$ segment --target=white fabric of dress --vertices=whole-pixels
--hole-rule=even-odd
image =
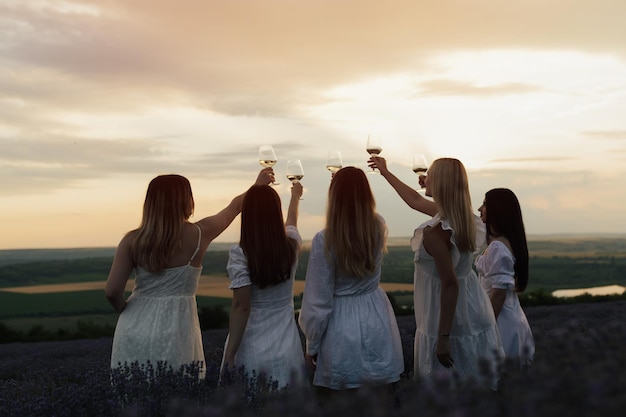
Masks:
[[[515,259],[508,247],[500,241],[494,239],[483,253],[476,258],[475,263],[483,287],[489,295],[493,288],[506,290],[506,299],[497,318],[497,322],[505,354],[507,358],[519,359],[522,364],[528,364],[532,361],[535,351],[534,338],[526,316],[520,304],[518,295],[515,290],[515,272],[514,267]]]
[[[149,361],[155,369],[158,362],[164,362],[177,371],[182,366],[198,362],[202,363],[201,378],[205,375],[204,354],[195,296],[202,268],[191,266],[191,262],[199,250],[201,236],[199,235],[197,248],[187,264],[179,267],[168,268],[159,273],[152,273],[140,267],[135,268],[135,281],[134,288],[127,301],[127,305],[118,318],[113,340],[111,360],[111,367],[116,368],[121,365],[134,363],[145,364]]]
[[[440,214],[419,226],[415,231],[410,245],[415,253],[414,294],[414,306],[416,325],[414,348],[414,378],[429,381],[454,377],[465,382],[472,380],[496,390],[498,378],[496,372],[497,365],[504,355],[491,302],[480,284],[478,277],[471,266],[475,255],[469,251],[461,252],[457,247],[455,233],[447,219],[441,219]],[[454,364],[452,368],[446,368],[437,360],[436,351],[439,329],[441,282],[434,259],[425,249],[423,243],[423,234],[425,227],[436,227],[439,223],[444,230],[451,231],[451,256],[458,282],[459,288],[456,308],[449,338],[451,354]],[[477,228],[477,238],[476,247],[481,248],[484,244],[484,225],[476,215],[474,220]],[[481,363],[484,359],[490,366],[492,375],[486,375],[481,369]]]
[[[227,269],[231,282],[229,289],[235,289],[251,285],[251,300],[249,316],[241,343],[235,355],[235,366],[238,368],[242,366],[249,377],[263,373],[277,383],[279,388],[303,384],[306,380],[304,355],[300,336],[295,319],[293,297],[293,287],[298,257],[291,269],[290,279],[279,284],[261,289],[252,283],[245,254],[239,244],[230,248]],[[296,240],[299,254],[302,240],[296,226],[286,226],[287,237]],[[229,342],[228,336],[224,348],[225,353]],[[225,366],[223,357],[221,367]]]
[[[336,389],[354,388],[365,385],[382,385],[398,381],[404,369],[402,346],[396,318],[387,294],[379,285],[382,261],[382,248],[377,256],[375,272],[363,277],[353,277],[337,270],[334,254],[330,260],[325,253],[325,234],[322,230],[314,236],[309,258],[299,324],[306,337],[306,351],[311,355],[318,354],[317,365],[313,381],[313,385]]]

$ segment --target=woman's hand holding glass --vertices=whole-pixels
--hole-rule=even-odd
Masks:
[[[386,162],[385,158],[377,155],[372,155],[368,161],[368,166],[374,170],[377,169],[382,174],[388,171]]]
[[[413,161],[413,170],[418,176],[418,181],[421,189],[417,191],[424,191],[425,185],[425,177],[427,172],[428,166],[426,159],[424,154],[415,154]]]
[[[292,198],[295,198],[301,200],[303,199],[301,197],[303,193],[303,188],[302,184],[298,181],[299,182],[293,182],[292,185],[291,190],[291,194]]]
[[[370,159],[374,158],[374,157],[382,152],[382,140],[380,134],[369,134],[367,141],[366,150],[370,155]],[[373,170],[366,173],[373,174],[377,172],[374,167]]]
[[[275,176],[273,169],[274,168],[269,167],[265,168],[260,171],[255,182],[255,185],[267,185],[271,184],[274,180]]]

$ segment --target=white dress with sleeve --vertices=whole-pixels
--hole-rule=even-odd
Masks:
[[[133,290],[127,301],[127,305],[118,318],[112,345],[111,367],[115,368],[136,362],[142,365],[150,364],[155,368],[158,362],[163,362],[177,371],[183,366],[195,363],[202,363],[201,377],[205,376],[204,355],[195,294],[202,268],[190,265],[200,248],[201,230],[197,225],[199,233],[197,248],[187,264],[179,267],[168,268],[159,273],[152,273],[140,267],[135,268],[135,282]]]
[[[514,256],[506,245],[502,241],[494,240],[489,245],[485,252],[475,260],[475,265],[480,277],[483,288],[490,294],[493,288],[506,290],[506,298],[497,319],[499,331],[506,357],[518,359],[524,364],[529,364],[534,356],[535,348],[533,335],[526,316],[520,304],[518,295],[515,290]]]
[[[379,285],[382,260],[382,247],[377,257],[375,271],[369,275],[361,277],[350,276],[338,271],[335,265],[334,255],[327,257],[325,251],[325,234],[323,230],[314,236],[308,263],[302,306],[299,318],[299,324],[306,337],[306,351],[311,355],[317,354],[317,365],[313,381],[314,385],[338,390],[359,387],[365,385],[382,385],[398,381],[404,369],[403,353],[399,331],[395,315],[387,295]]]
[[[455,233],[448,221],[437,215],[416,229],[410,245],[415,253],[414,290],[414,304],[416,327],[414,346],[414,378],[427,381],[440,378],[454,380],[453,376],[461,381],[473,380],[496,390],[498,378],[496,372],[497,365],[504,355],[491,302],[481,286],[478,278],[472,267],[474,255],[469,252],[461,252],[456,245]],[[425,249],[423,243],[423,232],[426,227],[436,227],[439,223],[444,230],[452,232],[450,241],[452,245],[451,256],[458,281],[459,289],[457,303],[449,338],[451,354],[454,364],[452,368],[447,368],[440,364],[435,353],[439,331],[441,280],[433,258]],[[477,240],[484,235],[484,224],[476,216]],[[483,360],[490,364],[492,375],[486,378],[480,366]],[[476,247],[480,248],[483,241],[478,241]]]
[[[293,287],[298,257],[291,269],[290,279],[279,284],[262,289],[252,284],[245,255],[239,244],[230,248],[227,270],[231,281],[230,290],[251,285],[251,299],[250,312],[242,340],[234,358],[236,368],[243,366],[248,376],[263,374],[277,382],[279,388],[301,384],[306,381],[304,355],[301,341],[294,314]],[[296,241],[299,253],[302,241],[298,230],[293,226],[286,226],[286,232],[288,237]],[[228,336],[224,348],[225,353],[229,342]],[[221,368],[225,366],[223,357]]]

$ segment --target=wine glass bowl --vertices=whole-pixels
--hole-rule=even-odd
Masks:
[[[288,160],[287,165],[287,170],[286,175],[288,180],[290,180],[293,184],[298,183],[303,177],[304,173],[302,164],[300,159],[295,159],[293,160]],[[300,200],[304,200],[301,197]]]
[[[382,140],[380,135],[376,134],[369,134],[366,147],[367,152],[370,154],[370,157],[376,156],[382,152]],[[373,168],[372,171],[367,172],[369,173],[377,173],[376,169]]]
[[[259,162],[261,166],[266,167],[271,167],[275,165],[277,161],[276,153],[271,145],[261,145],[259,148]]]
[[[303,177],[304,173],[302,163],[298,158],[294,160],[289,160],[287,163],[287,172],[286,177],[293,183],[299,182]]]
[[[268,167],[272,167],[276,164],[277,160],[276,154],[274,150],[272,145],[261,145],[259,148],[259,161],[260,165],[266,168]],[[274,181],[271,185],[278,185],[280,184]]]
[[[340,151],[329,151],[326,164],[326,168],[333,174],[340,170],[343,166],[342,157]]]

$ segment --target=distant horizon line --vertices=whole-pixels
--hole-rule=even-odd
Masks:
[[[626,233],[617,232],[619,233],[557,233],[535,234],[527,234],[527,240],[531,241],[536,240],[559,239],[587,239],[610,238],[617,239],[622,238],[626,239]],[[56,247],[9,248],[0,248],[0,251],[23,251],[30,250],[34,251],[41,250],[86,250],[109,249],[115,249],[116,245],[112,246],[78,246]],[[409,242],[412,236],[400,236],[398,237],[388,237],[387,242],[388,246],[397,246],[400,241]],[[208,250],[211,251],[211,246],[220,245],[220,246],[236,244],[238,241],[213,241],[209,246]],[[303,244],[311,243],[311,239],[303,239]]]

